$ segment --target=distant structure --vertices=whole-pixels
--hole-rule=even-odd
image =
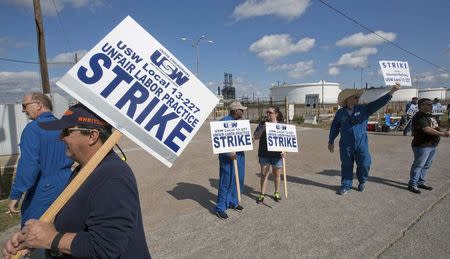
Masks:
[[[278,101],[283,100],[287,97],[289,98],[289,102],[295,104],[303,104],[307,107],[316,108],[323,104],[328,105],[337,103],[337,96],[341,91],[339,83],[326,82],[322,80],[316,83],[303,83],[289,84],[273,85],[270,89],[270,95],[274,100]]]
[[[233,87],[232,74],[230,73],[224,73],[224,84],[222,90],[222,95],[224,100],[236,99],[235,98],[236,96],[235,91],[235,87]]]

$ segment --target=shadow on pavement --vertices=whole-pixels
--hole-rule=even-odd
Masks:
[[[215,203],[214,202],[216,199],[216,195],[212,193],[206,188],[200,185],[190,183],[180,182],[172,189],[174,190],[166,191],[178,200],[190,199],[195,201],[210,212],[210,213],[214,214]]]
[[[256,199],[259,193],[259,191],[257,191],[251,187],[244,185],[244,189],[242,190],[242,194],[248,197],[256,202]],[[210,183],[211,186],[218,190],[219,180],[217,179],[211,179],[213,178],[209,179]]]
[[[401,189],[407,189],[408,185],[407,183],[401,182],[396,181],[392,180],[369,175],[369,177],[368,181],[371,182],[382,184]],[[325,170],[317,174],[331,176],[340,176],[340,171],[334,170]]]
[[[338,190],[340,186],[332,185],[330,185],[314,181],[296,176],[286,175],[287,181],[288,182],[306,185],[309,185],[318,187],[328,189],[335,191],[337,191]],[[273,181],[273,175],[274,174],[270,173],[268,180]],[[281,175],[281,184],[282,186],[283,179],[283,175]],[[318,174],[321,174],[326,171],[335,171],[333,170],[326,170]],[[261,172],[256,174],[260,177],[261,176]],[[340,171],[336,171],[339,175],[340,175]]]

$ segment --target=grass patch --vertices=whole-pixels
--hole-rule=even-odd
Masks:
[[[15,215],[11,216],[8,214],[5,213],[8,211],[7,206],[7,200],[2,200],[4,201],[0,201],[0,232],[2,232],[11,227],[16,225],[20,223],[20,215]]]

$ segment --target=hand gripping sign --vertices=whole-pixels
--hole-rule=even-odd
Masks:
[[[396,84],[394,83],[399,83],[403,86],[412,86],[408,62],[404,61],[389,61],[381,60],[379,62],[383,75],[385,82],[385,84],[389,86],[394,85]]]
[[[232,120],[230,121],[220,121],[210,122],[211,134],[211,140],[214,154],[215,154],[253,150],[253,146],[252,141],[250,124],[248,120]],[[241,199],[240,192],[240,188],[237,161],[238,160],[234,159],[234,168],[238,198],[239,203]]]
[[[298,145],[297,134],[296,130],[295,125],[289,125],[285,124],[265,122],[266,136],[268,151],[291,152],[298,152]],[[283,175],[284,181],[285,197],[288,197],[287,187],[285,159],[283,156]]]
[[[49,222],[53,221],[54,217],[120,138],[124,134],[169,167],[170,167],[185,148],[218,102],[217,98],[173,55],[134,20],[128,16],[96,45],[73,67],[56,84],[61,88],[104,119],[117,129],[101,148],[39,220]]]

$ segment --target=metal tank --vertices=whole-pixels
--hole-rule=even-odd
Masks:
[[[275,85],[270,88],[270,96],[275,100],[283,100],[287,95],[289,103],[300,104],[310,104],[314,103],[318,105],[322,103],[322,94],[323,96],[323,104],[337,104],[337,97],[341,90],[340,88],[340,84],[336,83],[328,82],[322,80],[316,83],[290,84]]]
[[[360,102],[361,103],[367,103],[372,101],[375,100],[388,92],[389,92],[392,87],[390,85],[389,87],[385,87],[371,88],[366,89],[361,97]],[[416,88],[406,87],[402,87],[401,89],[394,93],[393,97],[391,101],[394,102],[405,102],[409,101],[414,97],[418,97],[418,89]]]
[[[419,92],[419,98],[427,98],[432,100],[436,98],[440,99],[441,100],[445,100],[450,99],[450,93],[449,91],[450,89],[442,88],[428,88],[426,89],[420,89]]]

